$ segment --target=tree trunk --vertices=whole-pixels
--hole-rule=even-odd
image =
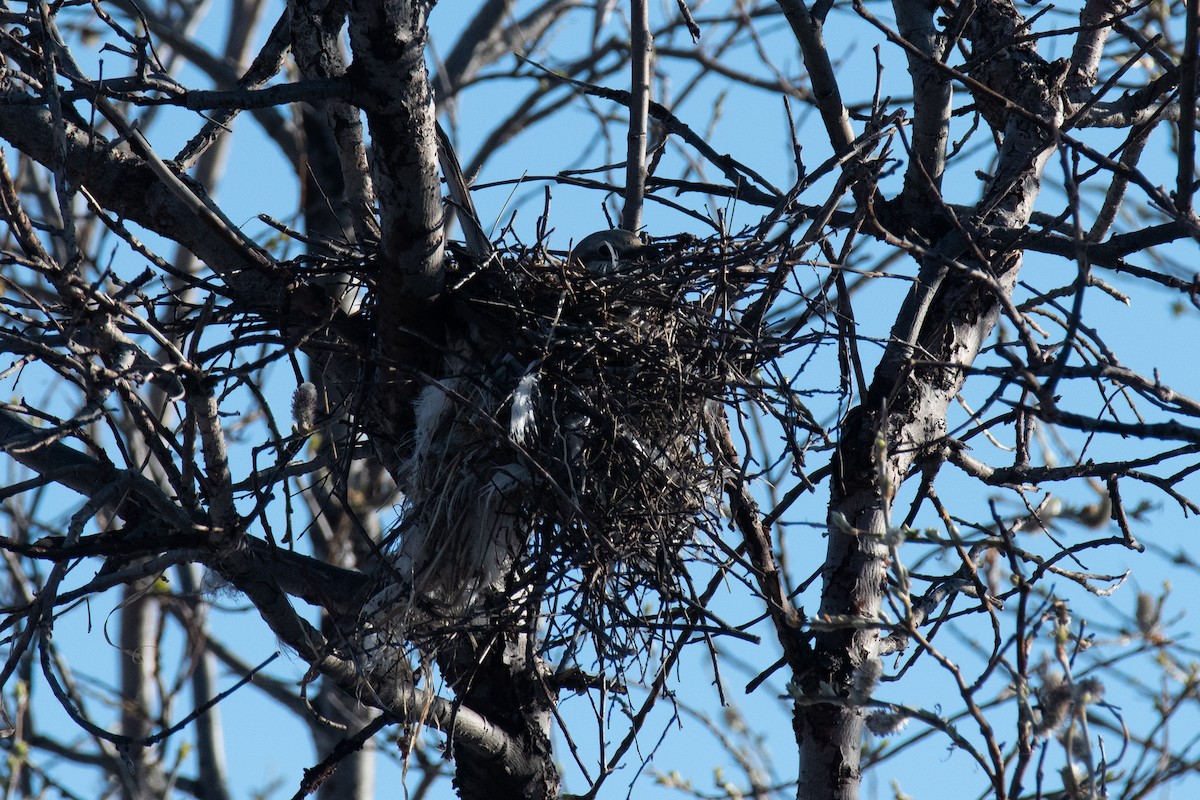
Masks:
[[[560,783],[549,736],[556,696],[551,691],[548,670],[532,653],[533,641],[525,634],[500,633],[479,644],[463,644],[441,654],[439,664],[461,702],[482,715],[518,742],[531,769],[524,774],[509,773],[501,764],[474,757],[456,759],[454,783],[462,800],[491,800],[496,797],[517,800],[552,800],[560,795]]]
[[[156,705],[156,653],[158,644],[155,634],[156,604],[145,595],[150,582],[145,580],[126,586],[120,620],[120,638],[119,665],[121,688],[121,734],[134,739],[143,739],[151,734],[153,726],[153,709]],[[131,769],[122,773],[122,795],[125,800],[149,800],[163,796],[165,783],[156,752],[136,744],[130,746],[128,756]]]
[[[860,755],[866,710],[854,700],[855,673],[878,658],[882,601],[887,587],[887,544],[896,490],[916,461],[939,458],[948,406],[963,384],[965,372],[993,330],[1014,287],[1021,262],[1020,255],[998,248],[1004,232],[1019,232],[1027,225],[1039,190],[1042,169],[1054,143],[1049,128],[1062,120],[1061,82],[1056,82],[1054,67],[1040,58],[1031,43],[1010,47],[1024,22],[1009,0],[979,0],[971,27],[976,51],[1001,53],[978,68],[978,78],[999,94],[1016,93],[1013,102],[1031,115],[995,101],[989,93],[978,98],[985,117],[1005,138],[1000,161],[975,215],[915,254],[921,265],[919,278],[901,310],[889,344],[862,404],[846,415],[835,461],[819,623],[809,664],[794,677],[799,691],[793,721],[800,754],[800,800],[856,800],[861,782]]]

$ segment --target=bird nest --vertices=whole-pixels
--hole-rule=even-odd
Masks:
[[[513,365],[501,427],[531,465],[539,490],[531,516],[542,523],[541,554],[567,560],[566,566],[594,573],[616,563],[653,563],[676,551],[691,536],[698,518],[711,511],[715,478],[700,447],[706,404],[721,397],[727,372],[713,296],[704,294],[679,263],[656,259],[630,263],[608,275],[590,275],[573,262],[550,261],[533,254],[480,271],[461,285],[459,298],[466,318],[477,321],[477,335],[483,342],[503,344],[501,357]]]
[[[461,611],[460,624],[502,625],[496,614],[524,615],[518,598],[549,603],[574,619],[618,629],[648,628],[647,607],[664,614],[686,601],[684,560],[709,547],[718,516],[721,477],[706,447],[706,433],[738,367],[746,368],[745,336],[735,322],[728,282],[714,279],[722,273],[716,248],[689,241],[657,242],[634,259],[600,271],[534,248],[501,253],[483,266],[461,265],[452,272],[450,335],[440,374],[428,380],[417,401],[414,441],[397,479],[406,498],[395,567],[423,602],[440,604],[443,623],[446,609]],[[548,646],[565,641],[575,626],[553,612]],[[476,600],[491,597],[491,612],[483,615]],[[629,638],[618,636],[613,648],[627,651]]]

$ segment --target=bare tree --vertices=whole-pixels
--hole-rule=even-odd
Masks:
[[[1120,590],[1136,564],[1196,565],[1171,547],[1161,502],[1193,515],[1200,435],[1183,356],[1131,360],[1130,302],[1172,296],[1182,316],[1196,313],[1198,3],[1084,2],[1081,11],[1025,10],[1011,1],[673,4],[482,1],[459,26],[427,2],[235,2],[217,53],[202,42],[203,3],[36,3],[1,12],[0,207],[4,210],[2,376],[12,388],[0,415],[6,469],[4,721],[9,734],[8,795],[78,794],[49,768],[64,761],[91,768],[122,798],[239,795],[224,766],[220,703],[249,682],[311,731],[318,759],[291,777],[296,796],[373,797],[375,750],[404,764],[405,785],[383,789],[422,798],[449,779],[460,797],[550,798],[568,789],[595,798],[625,765],[640,777],[666,734],[648,730],[660,712],[710,734],[738,772],[707,791],[682,774],[659,773],[659,786],[699,797],[857,799],[867,770],[882,775],[932,737],[950,745],[983,779],[965,793],[994,799],[1144,797],[1197,771],[1197,741],[1168,735],[1197,705],[1195,656],[1174,635],[1169,592]],[[298,687],[272,676],[211,620],[223,597],[236,599],[305,666]],[[97,607],[115,614],[118,671],[111,685],[84,679],[56,630]],[[752,701],[785,710],[795,738],[786,765],[769,761],[764,737],[724,687],[742,672]],[[292,170],[259,187],[224,175],[225,147],[253,133]],[[681,666],[699,652],[716,672],[716,697],[677,688]],[[566,164],[516,146],[553,127],[578,143]],[[722,98],[757,110],[732,154],[723,142]],[[75,738],[46,728],[38,700],[46,689],[77,726]],[[571,218],[599,206],[615,224],[581,226]],[[191,137],[171,157],[161,148],[181,130]],[[222,691],[218,665],[239,678]]]

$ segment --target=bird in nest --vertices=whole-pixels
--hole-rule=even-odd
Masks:
[[[650,248],[641,234],[621,229],[613,229],[595,232],[586,236],[573,248],[572,257],[581,262],[589,274],[596,276],[610,275],[621,271],[632,261],[647,254]]]

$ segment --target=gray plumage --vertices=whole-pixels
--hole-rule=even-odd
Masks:
[[[594,275],[607,275],[618,271],[645,251],[647,247],[646,243],[639,234],[621,229],[613,229],[593,233],[584,237],[573,249],[573,256],[582,263],[587,271]]]

